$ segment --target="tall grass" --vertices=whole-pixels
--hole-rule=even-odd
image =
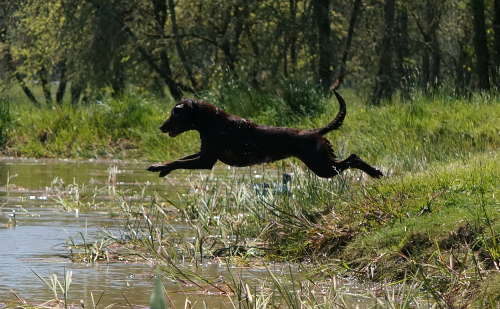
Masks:
[[[125,214],[129,213],[121,243],[129,243],[137,254],[149,260],[157,260],[172,266],[187,261],[198,265],[204,259],[222,259],[238,265],[249,265],[259,262],[262,255],[278,260],[299,261],[310,258],[320,274],[322,262],[329,261],[325,274],[350,274],[362,279],[403,283],[401,290],[389,290],[386,284],[380,294],[374,293],[376,303],[383,308],[392,308],[403,299],[407,307],[415,307],[413,300],[425,298],[443,308],[453,308],[470,302],[472,298],[465,295],[476,294],[483,298],[474,301],[487,301],[493,296],[480,294],[480,286],[487,285],[489,291],[497,291],[498,285],[491,279],[498,270],[498,203],[495,197],[500,193],[496,183],[500,172],[500,156],[494,153],[476,155],[466,162],[459,160],[446,164],[433,163],[427,171],[415,172],[376,182],[365,181],[358,172],[350,172],[341,177],[325,181],[294,166],[283,167],[294,176],[289,188],[292,194],[273,193],[261,197],[254,187],[256,181],[248,174],[193,174],[187,181],[192,189],[188,195],[155,195],[149,205],[130,205],[123,208]],[[286,308],[323,306],[323,300],[315,300],[306,295],[288,294],[289,286],[279,284],[280,280],[272,279],[275,285],[272,290],[280,295],[280,304]],[[170,224],[173,215],[166,210],[171,207],[177,208],[177,212],[193,229],[188,235],[177,232]],[[239,302],[255,301],[257,293],[236,280],[230,284],[244,296]],[[199,278],[176,265],[175,276],[184,276],[207,283],[209,279]],[[282,178],[273,169],[262,173],[264,180],[270,182]],[[261,294],[259,301],[269,304],[269,294]]]
[[[340,158],[356,153],[371,163],[382,167],[390,173],[403,174],[407,172],[425,170],[431,162],[450,162],[456,160],[467,160],[471,154],[494,150],[500,148],[500,101],[499,97],[475,96],[469,99],[452,97],[438,93],[429,97],[417,92],[413,96],[411,101],[403,102],[396,101],[377,107],[367,105],[361,101],[360,97],[349,91],[343,91],[347,104],[347,117],[341,130],[327,135]],[[189,132],[173,139],[161,134],[157,127],[168,117],[173,101],[132,94],[127,94],[120,98],[105,98],[101,101],[75,106],[67,105],[37,109],[27,104],[3,103],[1,112],[2,126],[10,129],[2,131],[2,140],[9,138],[7,153],[32,157],[131,158],[161,161],[198,151],[199,141],[197,132]],[[313,128],[325,125],[334,118],[338,110],[338,104],[334,98],[322,95],[315,90],[314,85],[295,83],[285,84],[273,94],[250,89],[246,84],[234,82],[223,86],[217,91],[205,93],[203,97],[231,112],[253,120],[260,124]]]

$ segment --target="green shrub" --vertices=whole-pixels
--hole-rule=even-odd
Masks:
[[[9,102],[4,100],[0,100],[0,148],[4,147],[8,141],[12,133],[12,129],[13,117],[11,113],[10,106]]]

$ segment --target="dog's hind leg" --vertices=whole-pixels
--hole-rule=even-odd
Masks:
[[[317,176],[325,178],[330,178],[335,176],[341,173],[347,169],[354,168],[358,169],[363,171],[373,178],[381,178],[384,174],[377,168],[372,166],[365,162],[356,155],[352,153],[349,157],[342,161],[338,161],[330,158],[318,160],[317,158],[306,157],[305,159],[299,158],[304,162],[308,168],[314,172]]]
[[[362,170],[370,176],[374,178],[379,178],[383,177],[383,173],[376,167],[370,165],[364,161],[355,154],[351,154],[348,158],[343,161],[339,162],[341,164],[347,168],[354,168]]]

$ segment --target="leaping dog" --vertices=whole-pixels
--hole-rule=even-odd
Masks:
[[[336,91],[335,93],[340,105],[340,109],[334,120],[324,127],[315,129],[305,130],[284,127],[262,126],[228,113],[210,103],[194,99],[186,99],[177,103],[171,111],[171,115],[159,128],[164,133],[168,133],[171,138],[190,130],[195,130],[199,132],[201,141],[201,151],[172,162],[148,166],[147,171],[160,172],[158,177],[163,177],[177,169],[211,169],[218,160],[231,166],[241,167],[276,161],[291,157],[295,157],[299,159],[319,177],[328,178],[335,176],[347,169],[352,168],[360,169],[373,178],[379,178],[384,175],[379,169],[366,163],[355,154],[351,154],[346,160],[337,160],[330,143],[323,135],[342,126],[346,113],[346,103]]]

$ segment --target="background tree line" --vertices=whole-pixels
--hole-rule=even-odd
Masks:
[[[369,93],[374,105],[398,92],[404,97],[415,87],[431,92],[445,82],[459,94],[477,90],[487,91],[500,85],[500,0],[277,0],[194,0],[190,1],[156,0],[0,0],[0,55],[2,86],[6,87],[12,82],[18,83],[31,101],[40,104],[31,89],[34,82],[42,85],[47,103],[61,104],[65,92],[70,91],[73,104],[100,95],[105,90],[119,96],[129,85],[161,95],[169,94],[177,100],[187,93],[196,94],[219,86],[225,81],[236,80],[255,89],[266,90],[280,89],[285,83],[308,81],[322,89],[337,88],[344,84]],[[50,86],[55,81],[57,90]]]

